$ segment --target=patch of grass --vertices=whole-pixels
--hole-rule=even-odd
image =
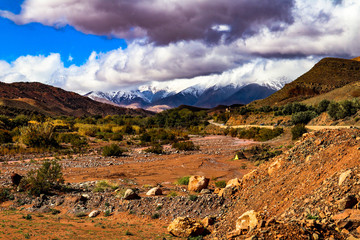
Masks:
[[[110,190],[115,190],[119,188],[119,186],[118,185],[105,180],[102,180],[97,182],[94,189],[93,188],[93,192],[104,192]]]
[[[156,208],[156,211],[158,211],[162,209],[162,205],[158,205]]]
[[[106,210],[104,213],[104,216],[107,217],[111,215],[111,211],[110,210]]]
[[[185,176],[180,178],[179,178],[176,183],[178,185],[188,185],[189,183],[190,176]]]
[[[178,194],[174,191],[170,191],[167,196],[168,197],[176,197]]]
[[[306,217],[307,219],[312,220],[318,220],[319,218],[319,216],[315,215],[308,214]]]
[[[196,195],[189,195],[189,199],[192,201],[196,201],[198,198],[198,196]]]
[[[219,188],[225,188],[226,186],[226,181],[222,180],[223,181],[217,181],[215,182],[215,186]]]

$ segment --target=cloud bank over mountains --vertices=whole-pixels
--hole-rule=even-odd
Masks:
[[[237,79],[241,81],[264,81],[264,79],[285,77],[293,79],[309,69],[318,60],[324,56],[354,57],[360,55],[360,45],[358,44],[360,19],[360,1],[356,0],[337,1],[333,0],[225,0],[221,1],[207,0],[192,1],[188,0],[138,0],[134,1],[116,0],[55,0],[51,1],[35,0],[25,0],[19,15],[0,10],[0,16],[7,18],[18,24],[25,24],[35,22],[58,28],[66,25],[70,25],[85,33],[128,39],[127,49],[117,49],[104,53],[93,52],[85,64],[81,66],[64,67],[59,54],[53,53],[46,56],[24,56],[11,63],[0,61],[0,81],[8,82],[21,81],[38,81],[58,86],[72,91],[83,92],[94,90],[115,90],[152,81],[164,81],[184,79],[183,81],[199,81],[199,79]]]

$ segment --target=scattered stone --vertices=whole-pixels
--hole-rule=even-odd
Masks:
[[[339,201],[338,202],[338,208],[340,211],[354,207],[358,202],[355,196],[353,195],[349,195],[345,197]]]
[[[213,217],[205,217],[205,218],[201,220],[201,224],[202,223],[204,227],[206,227],[210,226],[214,224],[215,220]]]
[[[95,210],[91,212],[88,216],[89,218],[93,218],[99,215],[100,213],[100,211],[99,210]]]
[[[202,189],[200,193],[203,194],[211,194],[211,190],[209,189]]]
[[[258,213],[253,210],[251,210],[246,212],[237,219],[236,224],[236,230],[248,230],[250,231],[255,228],[258,224]]]
[[[232,179],[227,182],[226,188],[230,187],[234,187],[241,186],[241,179],[235,178],[236,179]]]
[[[193,219],[186,217],[177,217],[168,227],[168,229],[169,233],[177,237],[192,237],[201,235],[204,231],[204,227],[203,224]]]
[[[145,194],[148,196],[153,196],[162,195],[162,191],[160,187],[155,187],[151,189]]]
[[[349,177],[352,171],[350,170],[343,172],[339,177],[339,181],[338,185],[341,186],[346,179],[348,177]]]
[[[208,186],[210,179],[203,176],[191,176],[189,180],[188,189],[190,191],[200,192],[202,189],[206,189]]]
[[[133,189],[127,189],[124,194],[124,195],[123,199],[128,200],[138,199],[140,198]]]

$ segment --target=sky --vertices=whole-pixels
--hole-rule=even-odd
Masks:
[[[255,82],[278,81],[282,79],[293,80],[308,70],[323,57],[334,57],[351,58],[360,56],[360,27],[360,0],[180,0],[6,0],[0,0],[0,7],[0,81],[9,83],[18,81],[41,82],[80,93],[84,93],[95,90],[112,91],[153,83],[160,85],[189,85],[202,81],[224,81]]]

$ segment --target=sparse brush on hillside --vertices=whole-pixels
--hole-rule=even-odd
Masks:
[[[315,111],[311,111],[310,110],[303,112],[299,112],[295,113],[291,116],[291,120],[294,125],[299,124],[306,124],[311,121],[311,120],[317,116],[317,113]]]
[[[240,129],[242,128],[236,129],[231,129],[229,133],[231,136],[240,138],[245,139],[252,139],[258,141],[267,141],[272,139],[282,134],[284,129],[280,128],[270,129],[265,128],[261,128],[251,127],[253,128],[245,129]]]
[[[359,99],[355,99],[351,101],[347,100],[339,102],[330,102],[328,106],[327,111],[330,117],[334,119],[334,120],[343,119],[346,117],[348,117],[354,115],[360,108],[360,103]]]
[[[57,141],[56,140],[56,136],[54,130],[54,126],[48,123],[41,123],[37,124],[32,124],[28,126],[20,128],[20,135],[21,133],[20,139],[22,143],[29,147],[38,148],[47,148],[58,147],[59,145]]]

